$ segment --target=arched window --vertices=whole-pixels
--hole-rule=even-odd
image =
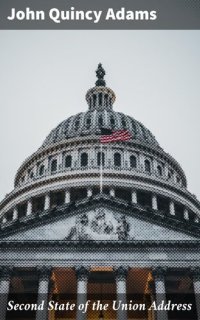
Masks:
[[[88,154],[86,153],[82,153],[81,156],[81,167],[87,166],[88,164]]]
[[[33,171],[31,171],[30,174],[30,178],[33,179],[34,175]]]
[[[136,168],[137,166],[137,161],[135,156],[133,155],[131,155],[130,158],[130,167],[132,168]]]
[[[57,171],[57,161],[55,158],[53,161],[52,159],[51,166],[51,171],[52,173]]]
[[[120,167],[121,165],[121,154],[117,152],[114,154],[114,165]]]
[[[41,165],[39,169],[39,176],[42,176],[44,173],[44,165]]]
[[[97,165],[100,166],[101,162],[104,167],[105,163],[105,154],[102,152],[98,152],[97,155]]]
[[[159,176],[162,176],[162,168],[159,164],[157,167],[157,171]]]
[[[72,159],[71,155],[67,155],[65,159],[65,166],[66,168],[70,168],[72,164]]]
[[[151,172],[151,168],[150,161],[149,160],[145,160],[145,171],[149,173]]]

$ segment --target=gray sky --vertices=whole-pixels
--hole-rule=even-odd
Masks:
[[[117,99],[114,107],[116,111],[120,111],[128,114],[140,121],[153,132],[161,146],[179,162],[185,171],[188,181],[188,189],[200,199],[200,190],[199,167],[200,159],[199,140],[200,136],[199,132],[200,72],[200,31],[0,31],[0,148],[1,152],[0,163],[0,201],[13,187],[14,175],[24,159],[37,149],[51,130],[60,122],[71,115],[87,109],[84,93],[95,84],[95,71],[98,63],[102,62],[107,73],[106,77],[107,85],[115,91]]]

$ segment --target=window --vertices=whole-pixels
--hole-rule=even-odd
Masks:
[[[51,173],[58,171],[57,170],[57,161],[55,158],[53,161],[52,159],[51,166]]]
[[[162,176],[162,168],[159,164],[157,167],[157,171],[159,176]]]
[[[65,198],[65,193],[62,191],[58,191],[56,192],[52,192],[50,195],[50,201],[51,207],[54,207],[59,206],[64,204]]]
[[[72,159],[71,155],[67,155],[65,159],[65,166],[66,168],[70,168],[72,164]]]
[[[86,153],[82,153],[81,156],[81,167],[87,166],[88,164],[88,154]]]
[[[104,167],[105,163],[105,154],[102,152],[98,152],[97,157],[97,165],[100,166],[102,160],[102,164]]]
[[[30,174],[30,178],[33,179],[34,175],[33,171],[31,171]]]
[[[130,158],[130,167],[132,168],[136,168],[137,166],[137,161],[135,156],[133,155],[131,155]]]
[[[44,173],[44,165],[41,165],[39,168],[39,176],[42,176]]]
[[[149,173],[151,172],[151,168],[150,161],[149,160],[145,160],[145,171]]]
[[[114,165],[120,167],[121,165],[121,154],[117,152],[117,153],[114,154]]]

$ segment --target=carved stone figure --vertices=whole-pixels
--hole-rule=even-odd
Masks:
[[[118,220],[118,225],[116,231],[116,232],[118,236],[118,240],[125,240],[129,239],[129,235],[130,227],[129,223],[127,223],[125,215],[122,215]]]
[[[110,234],[113,230],[113,225],[111,221],[106,222],[106,217],[104,209],[100,209],[96,211],[95,218],[92,220],[91,225],[91,230],[92,228],[93,232],[97,232],[99,234]]]
[[[111,218],[110,215],[106,213],[104,209],[100,208],[95,211],[95,213],[91,214],[91,218],[86,214],[79,215],[76,220],[76,225],[72,227],[68,236],[64,239],[69,240],[90,240],[101,239],[99,236],[102,236],[103,239],[109,239],[105,237],[111,236],[114,239],[122,240],[126,240],[130,238],[129,234],[130,226],[126,219],[125,215],[120,215],[112,214]]]

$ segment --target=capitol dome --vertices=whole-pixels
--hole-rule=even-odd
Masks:
[[[153,135],[143,124],[131,117],[120,112],[115,112],[113,109],[113,104],[115,100],[115,94],[111,89],[106,87],[105,81],[99,85],[97,80],[96,86],[88,91],[86,95],[86,100],[89,107],[88,111],[79,113],[67,119],[60,123],[57,127],[52,130],[45,140],[42,146],[44,148],[56,143],[72,138],[80,136],[92,136],[99,135],[102,127],[109,128],[113,130],[127,129],[131,133],[134,140],[140,142],[150,144],[155,147],[159,147],[158,143]]]

